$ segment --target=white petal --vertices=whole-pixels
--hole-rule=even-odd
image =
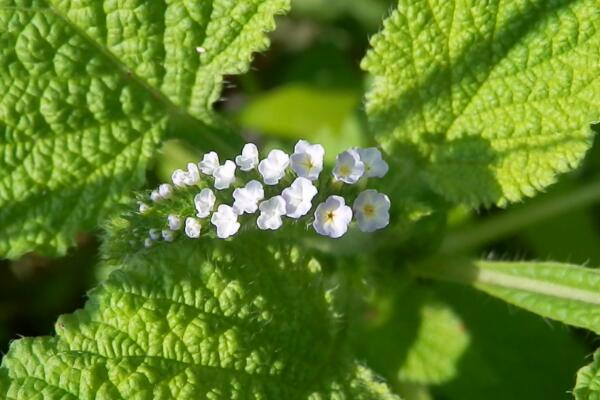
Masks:
[[[165,241],[170,242],[174,241],[175,237],[175,233],[173,231],[169,230],[162,230],[162,236]]]
[[[221,190],[229,188],[234,181],[235,177],[236,164],[232,160],[227,160],[224,165],[220,166],[214,170],[213,175],[215,179],[214,185],[217,190]]]
[[[253,143],[249,143],[244,146],[242,150],[242,154],[236,157],[236,163],[242,171],[249,171],[253,169],[258,165],[259,155],[257,147]]]
[[[386,227],[389,223],[389,211],[391,203],[387,195],[380,193],[375,190],[366,190],[359,194],[354,202],[353,207],[356,219],[360,230],[364,232],[372,232]]]
[[[186,235],[190,238],[198,238],[200,237],[201,229],[201,224],[200,222],[197,218],[189,217],[186,220],[185,227],[185,231]]]
[[[198,166],[201,172],[206,175],[213,175],[214,171],[220,164],[218,155],[214,152],[209,152],[203,156],[203,160],[198,164]]]
[[[286,208],[285,199],[281,196],[276,196],[268,200],[264,201],[260,204],[261,213],[257,220],[257,226],[262,230],[274,230],[280,228],[282,225],[282,215],[285,215]]]
[[[317,180],[323,168],[324,148],[318,144],[314,145],[301,139],[296,145],[294,154],[290,158],[290,163],[291,167],[298,176],[313,180]]]
[[[173,172],[172,177],[172,181],[174,185],[178,187],[182,187],[185,186],[185,181],[187,177],[187,173],[180,169],[178,169]]]
[[[237,216],[234,211],[232,207],[225,205],[220,205],[217,211],[212,216],[211,220],[212,224],[216,226],[217,230],[217,236],[223,239],[227,238],[235,234],[240,229],[240,225],[237,221]]]
[[[349,184],[355,184],[363,176],[365,168],[364,164],[360,159],[359,153],[355,150],[351,149],[339,154],[336,159],[336,165],[333,171],[333,174],[336,180]]]
[[[142,202],[139,202],[139,213],[143,214],[147,213],[150,209],[150,207],[146,204]]]
[[[170,197],[172,194],[172,186],[169,184],[161,184],[159,187],[159,193],[161,197],[165,199]]]
[[[361,160],[365,165],[365,171],[364,175],[367,177],[375,177],[380,178],[386,175],[389,169],[388,164],[383,160],[382,155],[378,148],[371,148],[357,149]]]
[[[265,184],[270,185],[274,185],[278,184],[279,180],[285,175],[285,171],[289,165],[289,156],[282,151],[277,149],[271,151],[266,158],[259,163],[259,171],[263,178]]]
[[[150,195],[150,197],[151,201],[156,202],[160,201],[162,198],[162,197],[158,191],[159,190],[153,190]]]
[[[195,185],[199,182],[200,176],[200,172],[197,165],[194,163],[188,163],[187,168],[188,166],[187,172],[184,178],[184,183],[189,186],[191,186]]]
[[[313,226],[317,233],[334,238],[338,238],[342,236],[347,232],[348,226],[352,218],[352,211],[350,207],[346,206],[343,198],[339,196],[330,196],[326,201],[318,206],[314,214],[315,218]]]
[[[216,200],[216,196],[212,190],[208,188],[204,188],[195,196],[194,201],[195,207],[197,211],[197,217],[201,218],[205,218],[209,216],[213,209]]]
[[[248,182],[244,188],[236,188],[233,193],[234,200],[233,209],[239,215],[246,213],[255,213],[258,207],[258,202],[264,198],[264,190],[262,184],[255,180]]]
[[[168,225],[170,230],[175,231],[179,230],[181,227],[181,219],[177,216],[170,214],[167,218]]]
[[[299,218],[307,214],[312,207],[312,200],[318,192],[316,188],[308,178],[299,177],[294,181],[290,187],[283,190],[282,195],[286,202],[286,213],[288,217],[295,218]]]
[[[161,238],[161,234],[160,230],[156,229],[150,229],[149,231],[149,235],[150,239],[154,240],[158,240]]]

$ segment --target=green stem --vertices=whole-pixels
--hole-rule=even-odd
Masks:
[[[568,211],[586,206],[600,200],[600,176],[590,184],[566,193],[530,202],[523,206],[518,207],[487,219],[479,223],[449,233],[442,244],[441,252],[447,254],[465,252],[482,246],[486,244],[503,238],[525,227]]]

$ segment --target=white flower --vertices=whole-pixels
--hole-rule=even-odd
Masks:
[[[175,233],[173,231],[164,229],[166,230],[162,230],[162,236],[165,241],[170,242],[174,241],[175,237]]]
[[[323,147],[319,144],[314,145],[304,140],[299,140],[295,146],[294,154],[290,158],[291,167],[299,177],[303,177],[312,180],[317,180],[323,168],[323,160],[325,152]]]
[[[158,190],[153,190],[150,195],[150,197],[151,201],[156,202],[160,201],[162,198],[159,193]]]
[[[174,185],[178,187],[182,187],[185,186],[185,181],[187,177],[187,173],[180,169],[178,169],[173,172],[172,177],[172,181]]]
[[[139,202],[139,213],[143,214],[147,213],[150,209],[150,207],[146,204],[142,202]]]
[[[155,240],[159,240],[161,236],[161,234],[159,230],[157,229],[150,229],[149,231],[149,235],[150,239]]]
[[[264,183],[268,185],[274,185],[278,184],[279,180],[284,176],[286,168],[289,166],[289,155],[278,149],[270,151],[266,159],[261,160],[258,169],[264,180]]]
[[[189,186],[191,186],[195,185],[199,182],[200,178],[200,172],[197,165],[194,163],[188,163],[187,167],[188,167],[187,173],[185,174],[184,179],[184,183]]]
[[[382,155],[378,148],[362,148],[356,149],[360,157],[360,159],[364,164],[365,169],[364,174],[365,177],[374,177],[381,178],[385,176],[389,169],[388,164],[383,160]]]
[[[233,193],[233,196],[235,200],[233,206],[234,211],[239,215],[246,213],[253,213],[257,211],[258,207],[258,202],[264,198],[264,192],[263,185],[259,182],[255,180],[252,180],[246,184],[244,188],[236,188]]]
[[[257,226],[262,230],[275,230],[281,227],[282,223],[282,217],[286,212],[286,202],[282,196],[276,196],[268,200],[262,202],[259,206],[261,213],[257,220]]]
[[[312,200],[317,193],[317,188],[313,185],[311,181],[303,177],[297,177],[290,187],[283,190],[282,195],[286,203],[286,213],[288,217],[295,218],[299,218],[307,214],[312,207]]]
[[[165,199],[170,197],[172,193],[172,186],[169,184],[161,184],[158,189],[160,196]]]
[[[313,226],[317,233],[334,238],[339,238],[347,232],[348,226],[352,218],[352,212],[351,208],[345,205],[344,198],[335,195],[329,197],[325,202],[320,204],[317,208],[314,215],[315,219]]]
[[[192,217],[188,217],[187,219],[186,217],[185,228],[185,234],[190,238],[198,238],[200,237],[201,229],[201,225],[200,221],[196,218]]]
[[[242,154],[236,157],[235,161],[242,171],[249,171],[257,167],[259,160],[259,156],[257,146],[251,143],[249,143],[244,146],[242,150]]]
[[[170,214],[167,218],[168,225],[170,230],[175,231],[179,230],[181,227],[181,219],[177,216]]]
[[[356,220],[358,221],[359,229],[364,232],[372,232],[383,228],[389,224],[389,217],[390,201],[387,195],[379,193],[375,190],[366,190],[359,194],[353,204],[354,211]]]
[[[218,207],[218,211],[213,214],[211,220],[212,224],[216,226],[217,230],[217,236],[222,239],[228,238],[236,233],[239,229],[240,225],[237,221],[238,216],[234,211],[232,207],[223,204]]]
[[[215,179],[214,185],[216,189],[221,190],[229,188],[235,179],[235,175],[236,165],[233,161],[227,160],[223,165],[218,167],[214,170],[213,175]]]
[[[206,175],[213,175],[214,171],[220,164],[218,155],[214,152],[209,152],[203,156],[203,160],[197,164],[201,172]]]
[[[195,207],[197,211],[197,217],[201,218],[205,218],[209,216],[213,209],[216,199],[214,192],[208,188],[204,188],[196,195],[194,199]]]
[[[153,244],[153,243],[152,239],[148,238],[146,238],[144,242],[144,247],[146,248],[150,248]]]
[[[351,149],[339,154],[336,159],[336,165],[333,172],[335,179],[348,184],[354,184],[361,178],[364,172],[365,168],[364,164],[361,160],[357,150]]]

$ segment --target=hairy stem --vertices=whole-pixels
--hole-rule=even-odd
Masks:
[[[527,204],[486,219],[476,224],[449,233],[442,244],[441,252],[447,254],[465,252],[479,247],[496,240],[501,239],[525,227],[571,210],[583,207],[600,200],[600,176],[586,186],[578,188],[570,192],[527,203]]]

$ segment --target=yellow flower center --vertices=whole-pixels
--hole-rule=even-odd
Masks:
[[[335,213],[332,211],[328,211],[326,215],[326,222],[330,223],[333,222],[333,221],[335,217]]]
[[[347,165],[342,165],[340,168],[340,173],[343,177],[344,176],[350,175],[351,172],[351,168]]]
[[[376,211],[375,207],[371,204],[366,204],[363,208],[363,213],[368,217],[372,217],[374,216]]]

